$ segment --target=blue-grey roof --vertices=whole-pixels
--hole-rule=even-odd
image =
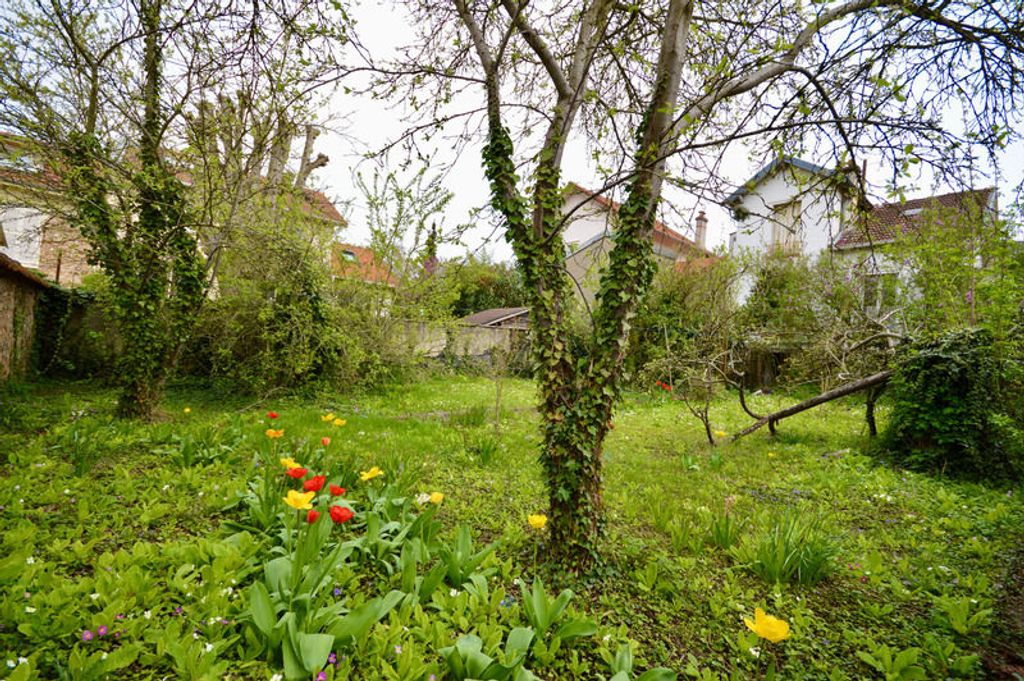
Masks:
[[[748,193],[763,180],[770,176],[775,170],[786,164],[813,174],[830,175],[833,171],[821,166],[794,157],[784,156],[777,157],[759,171],[750,179],[730,194],[724,201],[725,206],[736,202]]]

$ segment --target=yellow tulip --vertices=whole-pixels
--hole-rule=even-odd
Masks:
[[[298,510],[306,510],[312,508],[311,502],[317,492],[299,492],[296,490],[289,490],[287,497],[284,498],[285,503]]]
[[[429,497],[429,502],[433,504],[437,505],[441,504],[444,499],[444,494],[439,492],[432,492]]]
[[[279,429],[277,430],[273,429],[269,429],[265,431],[266,436],[271,439],[277,439],[282,437],[284,433],[284,429]]]
[[[718,430],[714,432],[715,437],[723,438],[727,436],[728,434],[727,432],[719,430]]]
[[[332,411],[332,413],[328,413],[327,415],[321,417],[322,422],[330,422],[334,420],[335,419],[335,415]]]
[[[183,409],[183,413],[187,415],[188,414],[190,414],[192,410],[191,409],[190,407],[186,407]]]
[[[281,458],[280,461],[281,465],[289,469],[302,467],[301,464],[297,463],[293,458],[289,457],[287,458]]]
[[[527,519],[530,526],[535,529],[540,530],[546,526],[547,520],[547,516],[543,514],[530,514]]]
[[[335,418],[333,421],[333,425],[336,426],[344,426],[346,423],[346,421],[340,418]]]
[[[374,466],[366,471],[362,471],[360,474],[361,481],[366,482],[384,474],[382,470],[378,466]]]
[[[760,637],[765,639],[773,643],[778,643],[786,639],[790,636],[790,626],[786,621],[767,614],[760,608],[756,608],[754,621],[744,617],[744,622],[748,628]]]

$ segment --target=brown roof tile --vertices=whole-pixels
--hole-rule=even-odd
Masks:
[[[358,278],[369,283],[383,283],[389,286],[395,286],[394,278],[389,270],[371,249],[350,244],[334,242],[331,247],[331,270],[335,275],[342,277]],[[346,253],[350,253],[352,257],[346,257]]]
[[[948,210],[963,212],[972,208],[984,208],[989,205],[994,188],[953,192],[936,196],[908,200],[902,203],[888,203],[874,206],[865,217],[862,224],[852,226],[843,231],[835,245],[838,249],[866,247],[874,244],[890,242],[899,237],[919,230],[928,214],[937,210]]]

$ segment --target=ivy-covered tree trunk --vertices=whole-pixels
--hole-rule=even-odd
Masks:
[[[159,403],[167,377],[175,366],[180,348],[188,335],[205,295],[204,267],[195,236],[188,230],[184,187],[165,165],[160,155],[165,119],[161,110],[160,87],[162,64],[160,24],[161,0],[145,0],[138,5],[144,34],[142,103],[144,107],[139,143],[139,167],[130,182],[129,192],[134,198],[121,212],[119,203],[111,200],[115,193],[114,182],[102,168],[103,150],[95,135],[95,115],[87,116],[85,130],[71,139],[67,154],[69,168],[66,179],[75,202],[80,229],[92,246],[91,259],[100,265],[111,281],[115,313],[123,347],[118,364],[118,377],[122,390],[117,408],[121,416],[151,418]]]
[[[492,190],[492,205],[506,220],[506,235],[520,264],[530,301],[536,377],[539,384],[544,439],[540,459],[548,492],[552,558],[574,573],[588,569],[598,556],[604,520],[602,496],[602,447],[621,388],[620,379],[631,317],[651,282],[655,268],[651,240],[667,150],[672,139],[673,118],[691,11],[687,0],[673,0],[667,16],[658,73],[643,125],[637,135],[638,150],[626,201],[619,212],[615,241],[598,293],[592,344],[588,355],[572,356],[566,304],[570,295],[564,265],[563,223],[560,172],[562,150],[579,103],[578,92],[585,87],[588,66],[606,25],[611,3],[593,2],[583,16],[578,49],[566,75],[549,65],[560,96],[551,114],[548,133],[538,157],[532,203],[518,193],[512,140],[502,123],[497,70],[481,34],[464,3],[456,3],[470,32],[487,76],[489,140],[484,152],[485,171]],[[528,41],[539,39],[522,23],[519,30]]]

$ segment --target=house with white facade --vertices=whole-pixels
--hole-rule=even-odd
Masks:
[[[562,234],[567,252],[565,264],[577,292],[588,305],[592,304],[597,291],[601,272],[614,245],[614,237],[620,204],[605,196],[584,188],[576,183],[570,183],[564,190],[563,214],[566,223]],[[708,227],[707,219],[701,211],[695,221],[694,239],[690,239],[656,219],[651,238],[652,251],[659,266],[673,266],[678,262],[704,258],[711,255],[705,247]]]
[[[826,168],[795,158],[783,157],[772,161],[725,199],[724,205],[731,210],[735,227],[729,238],[729,252],[735,257],[743,254],[818,257],[827,252],[840,259],[861,277],[865,308],[877,315],[893,304],[899,281],[909,279],[901,264],[887,255],[884,246],[906,235],[926,230],[930,220],[941,219],[941,215],[976,216],[970,219],[988,219],[996,216],[996,192],[991,188],[950,193],[898,202],[873,204],[864,197],[852,172]],[[754,279],[751,275],[742,283],[739,298],[742,303],[750,294]]]

